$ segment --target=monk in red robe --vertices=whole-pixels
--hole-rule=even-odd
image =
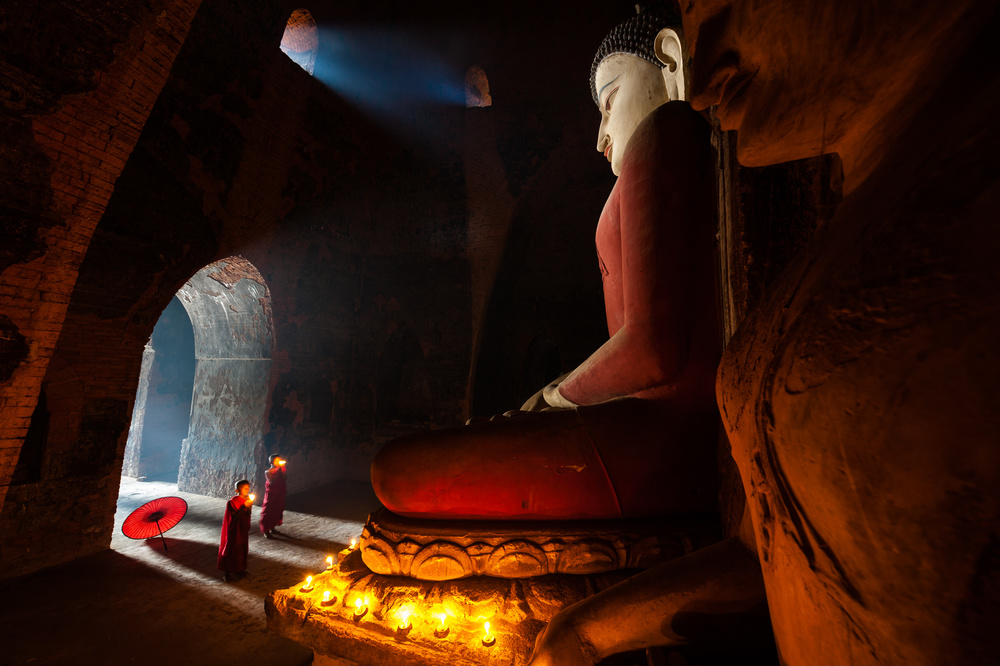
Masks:
[[[251,519],[251,510],[254,499],[249,493],[250,487],[249,480],[239,480],[236,485],[237,495],[230,499],[227,503],[222,526],[217,565],[218,569],[224,572],[224,580],[228,582],[241,578],[246,574],[248,556],[249,534]]]
[[[720,353],[714,270],[714,200],[713,160],[707,123],[682,100],[684,93],[683,56],[676,18],[643,14],[615,29],[595,59],[591,91],[602,113],[598,146],[619,178],[600,217],[596,235],[598,261],[603,278],[609,340],[562,380],[545,388],[519,410],[487,423],[408,436],[392,441],[379,452],[372,466],[373,487],[385,507],[398,514],[416,518],[599,519],[714,511],[716,506],[716,457],[717,411],[714,394],[714,378]]]
[[[277,454],[273,454],[269,458],[270,468],[265,471],[265,492],[262,507],[262,512],[259,525],[261,531],[266,538],[272,538],[272,533],[280,534],[276,528],[283,524],[283,512],[285,507],[286,489],[286,474],[285,467],[286,461]]]

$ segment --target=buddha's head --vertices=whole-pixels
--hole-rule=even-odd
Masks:
[[[986,3],[969,0],[934,2],[848,0],[824,1],[784,0],[679,0],[685,39],[691,64],[690,102],[696,110],[714,106],[723,130],[738,130],[738,156],[742,165],[760,166],[813,156],[823,152],[860,151],[873,135],[866,131],[874,126],[879,134],[903,121],[900,117],[916,107],[911,94],[938,95],[936,86],[948,77],[948,67],[983,24],[975,15],[992,11]]]
[[[597,150],[605,154],[616,176],[620,174],[624,150],[635,129],[650,112],[668,101],[686,98],[685,71],[679,17],[663,9],[650,9],[616,26],[604,40],[594,59],[591,74],[592,95],[602,115],[597,146]]]

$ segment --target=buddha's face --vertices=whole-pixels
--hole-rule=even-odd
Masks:
[[[819,154],[824,137],[824,112],[816,103],[827,106],[827,140],[840,131],[837,125],[836,95],[826,93],[832,82],[831,77],[844,67],[843,58],[831,57],[836,53],[850,53],[832,48],[833,38],[809,24],[825,25],[815,8],[787,0],[750,0],[743,2],[728,0],[683,0],[680,4],[692,62],[691,105],[698,110],[717,104],[716,113],[724,130],[738,130],[738,153],[741,164],[757,166]],[[826,23],[830,31],[840,28]],[[810,3],[825,6],[831,3]]]
[[[848,149],[861,140],[856,127],[868,121],[872,108],[897,98],[910,81],[918,81],[935,55],[928,36],[948,23],[954,7],[973,0],[944,3],[867,2],[863,0],[838,0],[834,2],[803,2],[793,0],[680,0],[682,20],[692,63],[690,101],[699,110],[714,105],[723,130],[738,130],[738,156],[742,165],[759,166]]]
[[[639,57],[625,54],[616,54],[603,59],[596,72],[596,86],[598,93],[598,101],[602,116],[597,146],[597,150],[605,154],[615,175],[620,175],[625,148],[630,138],[643,119],[652,111],[669,100],[665,82],[660,68]]]

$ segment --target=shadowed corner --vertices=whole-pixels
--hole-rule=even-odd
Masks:
[[[215,593],[223,585],[212,586],[181,580],[163,568],[110,549],[42,572],[5,582],[0,591],[5,598],[17,598],[20,602],[0,608],[0,620],[9,639],[4,641],[4,663],[63,664],[131,663],[140,659],[148,663],[261,663],[295,666],[312,663],[312,651],[293,642],[266,632],[260,616],[261,599],[255,601],[243,617],[234,597],[221,598]],[[181,540],[170,540],[183,552]]]

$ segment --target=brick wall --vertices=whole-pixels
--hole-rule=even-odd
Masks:
[[[10,337],[15,332],[26,339],[29,352],[0,386],[0,512],[5,504],[8,487],[50,357],[51,359],[83,256],[116,182],[168,73],[199,4],[198,0],[176,0],[152,3],[130,13],[128,24],[109,27],[103,48],[114,47],[114,58],[90,71],[83,90],[56,97],[57,91],[41,91],[42,84],[33,85],[31,66],[9,72],[27,99],[50,97],[42,113],[31,117],[25,151],[35,151],[48,162],[48,172],[33,185],[50,193],[37,198],[35,207],[22,206],[10,216],[35,223],[36,246],[19,258],[31,257],[29,261],[11,260],[0,275],[0,296],[3,312],[11,321]],[[65,28],[68,34],[87,30],[87,39],[94,39],[94,26],[83,23]],[[8,123],[24,127],[28,119],[7,106]],[[33,62],[53,55],[35,53],[20,62]],[[44,18],[38,16],[39,25],[28,28],[45,32]],[[70,15],[68,6],[48,9]],[[123,42],[113,43],[119,32],[128,34]],[[10,25],[8,30],[27,30],[24,25]],[[28,103],[20,111],[39,111]]]

